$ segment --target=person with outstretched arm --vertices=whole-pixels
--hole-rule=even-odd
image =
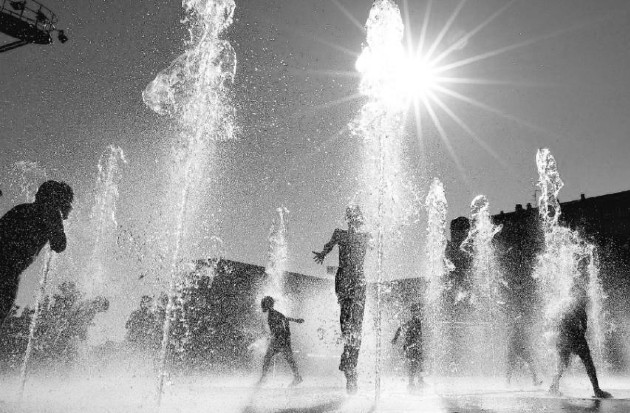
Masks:
[[[287,317],[278,311],[274,309],[274,298],[267,296],[262,299],[261,304],[262,311],[268,313],[268,323],[271,334],[271,339],[266,353],[264,357],[262,373],[258,385],[262,384],[265,380],[270,368],[272,359],[275,354],[279,353],[283,354],[292,371],[294,378],[290,386],[295,386],[299,384],[303,381],[293,356],[291,345],[289,322],[303,323],[304,319],[299,319]]]
[[[360,208],[356,206],[348,206],[346,212],[347,230],[335,229],[331,238],[320,253],[313,251],[315,263],[322,264],[325,257],[336,245],[339,249],[339,266],[335,278],[335,290],[340,308],[340,324],[344,347],[339,367],[346,377],[346,387],[349,394],[354,394],[357,390],[357,367],[362,335],[362,327],[366,296],[366,282],[364,272],[364,262],[370,238],[369,234],[361,231],[364,221]]]

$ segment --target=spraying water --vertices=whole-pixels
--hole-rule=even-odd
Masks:
[[[276,307],[283,311],[288,311],[284,289],[284,277],[288,262],[287,219],[288,211],[284,206],[276,209],[278,215],[271,226],[269,236],[269,243],[268,262],[265,272],[268,277],[264,291],[264,296],[272,296],[276,301]]]
[[[409,204],[405,202],[406,184],[401,166],[401,140],[404,130],[403,114],[407,104],[402,99],[398,99],[395,91],[399,90],[398,72],[400,59],[391,59],[393,52],[399,56],[404,53],[403,40],[404,27],[398,6],[392,0],[376,0],[373,4],[366,23],[367,36],[364,48],[356,63],[357,70],[361,73],[360,92],[368,97],[368,101],[361,109],[359,116],[351,125],[353,132],[363,138],[365,151],[363,180],[365,199],[362,203],[369,231],[376,234],[376,248],[377,252],[376,269],[376,328],[375,383],[376,401],[380,396],[381,332],[381,302],[385,244],[390,242],[397,229],[410,214]]]
[[[467,237],[462,244],[461,248],[472,256],[472,303],[475,309],[475,318],[479,328],[483,328],[486,334],[473,334],[473,340],[477,336],[475,353],[480,354],[491,354],[493,373],[497,365],[498,354],[497,346],[502,339],[498,338],[500,314],[498,304],[501,298],[500,293],[500,285],[503,281],[502,275],[497,258],[493,238],[503,228],[493,224],[489,211],[489,202],[485,196],[479,195],[471,202],[471,228]],[[488,334],[492,338],[488,340]]]
[[[98,172],[95,187],[95,202],[90,215],[90,219],[93,226],[95,237],[91,260],[92,270],[85,275],[84,281],[88,294],[94,295],[101,292],[104,282],[104,274],[102,258],[106,249],[105,238],[109,235],[113,236],[113,232],[118,226],[116,219],[116,208],[119,195],[118,186],[121,179],[120,165],[127,163],[122,148],[110,145],[102,155],[97,166]]]
[[[426,287],[424,295],[424,316],[427,327],[426,332],[426,340],[428,352],[427,359],[431,371],[441,371],[444,367],[444,360],[445,350],[450,346],[444,333],[443,324],[447,310],[444,306],[444,292],[447,287],[446,282],[446,275],[455,268],[445,255],[447,242],[446,231],[448,206],[443,185],[439,179],[434,178],[425,201],[425,206],[427,213],[427,237],[425,247],[425,255],[426,259],[425,268],[422,274],[426,281]]]
[[[35,303],[35,311],[32,317],[30,326],[27,346],[21,370],[20,379],[19,397],[18,399],[21,403],[24,392],[27,377],[30,358],[32,353],[38,324],[40,309],[44,298],[48,280],[48,276],[51,268],[54,255],[49,248],[46,248],[44,263],[40,279],[39,291]]]
[[[36,331],[38,322],[41,303],[45,295],[48,279],[48,275],[51,267],[53,256],[49,248],[46,248],[44,262],[40,279],[40,288],[35,303],[35,311],[32,317],[29,332],[27,346],[21,369],[20,378],[19,399],[21,402],[26,383],[30,359],[33,349]],[[45,170],[39,166],[37,162],[23,161],[18,161],[13,165],[12,174],[17,178],[12,180],[12,182],[17,182],[20,197],[23,197],[25,202],[33,202],[39,186],[41,182],[47,180],[47,174]]]
[[[45,169],[39,166],[37,162],[25,161],[19,161],[14,163],[11,172],[13,176],[12,182],[16,182],[18,187],[18,191],[25,202],[33,202],[38,188],[41,183],[47,180],[47,174]]]
[[[554,328],[570,300],[570,289],[575,284],[587,288],[589,299],[589,341],[593,344],[594,362],[601,364],[603,360],[603,347],[605,318],[602,309],[604,297],[599,278],[599,273],[594,245],[583,240],[578,232],[560,224],[561,207],[557,196],[564,185],[560,177],[555,159],[547,148],[538,150],[536,160],[539,176],[538,185],[542,193],[538,201],[541,224],[544,237],[544,250],[539,254],[534,276],[539,282],[539,288],[544,307],[544,318],[548,329],[547,338],[552,342]]]
[[[158,74],[143,92],[143,101],[155,112],[172,116],[178,120],[181,133],[174,146],[181,193],[176,219],[170,283],[160,358],[158,393],[158,406],[161,400],[172,314],[176,298],[178,266],[188,204],[191,189],[200,182],[213,150],[213,143],[235,138],[234,109],[230,102],[227,84],[234,81],[236,66],[236,54],[228,41],[221,38],[226,29],[232,24],[235,7],[235,0],[183,0],[183,6],[186,12],[185,22],[189,25],[190,37],[187,42],[187,50],[167,68]]]

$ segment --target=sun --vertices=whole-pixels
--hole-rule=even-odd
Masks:
[[[366,43],[354,66],[362,78],[359,88],[361,94],[380,102],[392,110],[402,110],[412,103],[427,99],[430,92],[435,91],[439,81],[438,73],[439,69],[427,57],[422,55],[421,51],[417,52],[403,43],[405,27],[400,13],[397,6],[387,0],[374,3],[366,24],[367,34]]]
[[[426,59],[420,56],[412,56],[406,60],[401,70],[400,85],[402,92],[402,96],[406,96],[409,100],[426,97],[431,92],[435,91],[440,82],[438,69]]]
[[[356,59],[354,71],[340,70],[318,70],[314,73],[337,77],[359,78],[359,90],[353,94],[310,108],[314,111],[346,104],[367,97],[371,100],[381,102],[381,107],[406,114],[404,119],[415,119],[416,138],[423,147],[424,125],[431,124],[441,139],[464,180],[468,178],[448,134],[449,124],[456,126],[503,166],[507,168],[507,163],[482,137],[478,135],[457,110],[462,104],[488,113],[537,131],[550,132],[540,127],[462,92],[462,86],[536,86],[536,83],[526,83],[479,77],[472,77],[465,74],[473,66],[477,66],[490,59],[562,34],[563,30],[538,36],[501,47],[466,56],[466,46],[473,43],[475,37],[515,4],[517,0],[507,1],[490,15],[455,40],[446,41],[455,21],[468,4],[467,0],[460,1],[435,36],[428,36],[434,0],[428,0],[423,20],[414,30],[409,18],[408,0],[401,0],[403,7],[402,14],[394,0],[375,0],[372,7],[381,7],[378,17],[363,24],[344,7],[339,0],[330,0],[356,28],[366,34],[366,41],[360,53],[320,38],[314,38],[319,42]],[[348,124],[323,142],[322,146],[329,145],[345,134]],[[307,152],[303,157],[312,156]]]

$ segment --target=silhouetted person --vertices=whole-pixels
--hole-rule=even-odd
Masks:
[[[34,202],[17,205],[0,218],[0,320],[4,320],[8,315],[14,303],[18,289],[21,273],[30,266],[44,246],[49,243],[52,250],[58,253],[63,252],[66,247],[66,238],[63,225],[63,220],[67,219],[72,208],[73,192],[69,185],[63,182],[47,181],[39,187]]]
[[[594,396],[598,398],[608,398],[612,397],[610,393],[602,390],[599,386],[596,371],[586,339],[587,321],[587,310],[588,298],[585,290],[577,285],[574,285],[571,290],[570,297],[570,302],[567,308],[562,315],[558,328],[557,350],[558,354],[558,358],[557,371],[554,377],[549,391],[554,394],[560,394],[559,389],[559,382],[562,375],[569,364],[571,355],[575,354],[579,356],[583,363],[594,391]]]
[[[411,319],[397,329],[391,343],[395,345],[402,331],[404,334],[404,338],[403,349],[406,360],[408,376],[408,390],[413,391],[416,387],[414,382],[415,378],[421,371],[421,366],[423,358],[422,345],[422,335],[421,308],[420,304],[416,303],[411,306]],[[425,383],[420,375],[418,378],[418,385],[422,385]]]
[[[531,346],[529,331],[529,326],[532,324],[518,304],[516,308],[509,309],[507,314],[508,320],[508,342],[507,363],[506,382],[510,384],[513,373],[517,365],[519,358],[526,363],[532,376],[532,382],[534,386],[542,385],[542,380],[538,379],[534,355]]]
[[[138,348],[147,349],[152,348],[153,337],[155,326],[155,316],[151,310],[152,302],[152,298],[145,294],[141,299],[139,309],[132,312],[125,326],[127,330],[127,340]]]
[[[268,323],[271,334],[271,339],[266,353],[264,358],[262,374],[258,384],[262,384],[268,374],[273,356],[277,353],[283,353],[287,362],[291,368],[294,378],[290,386],[298,385],[303,380],[299,373],[297,365],[294,359],[291,346],[289,322],[303,323],[304,319],[298,319],[286,317],[281,313],[274,309],[274,298],[267,296],[262,299],[261,303],[262,311],[268,313]]]
[[[340,324],[344,347],[340,362],[339,369],[344,372],[347,382],[347,392],[356,394],[357,388],[357,373],[356,369],[362,338],[362,326],[366,295],[366,283],[364,273],[364,261],[370,238],[368,233],[360,232],[364,219],[358,206],[349,206],[346,210],[346,218],[349,230],[335,229],[331,238],[320,253],[313,250],[315,263],[322,264],[325,256],[332,250],[335,245],[339,245],[339,266],[335,279],[335,290],[340,307]]]

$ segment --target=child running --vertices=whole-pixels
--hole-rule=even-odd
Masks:
[[[290,386],[295,386],[301,383],[303,380],[299,373],[297,365],[294,359],[291,346],[290,335],[289,322],[303,323],[304,319],[298,319],[286,317],[281,313],[273,308],[274,304],[274,298],[267,296],[262,299],[261,303],[262,311],[268,313],[268,323],[271,333],[271,340],[264,358],[262,375],[258,383],[258,386],[264,382],[269,370],[273,356],[277,353],[283,353],[292,371],[294,378]]]

